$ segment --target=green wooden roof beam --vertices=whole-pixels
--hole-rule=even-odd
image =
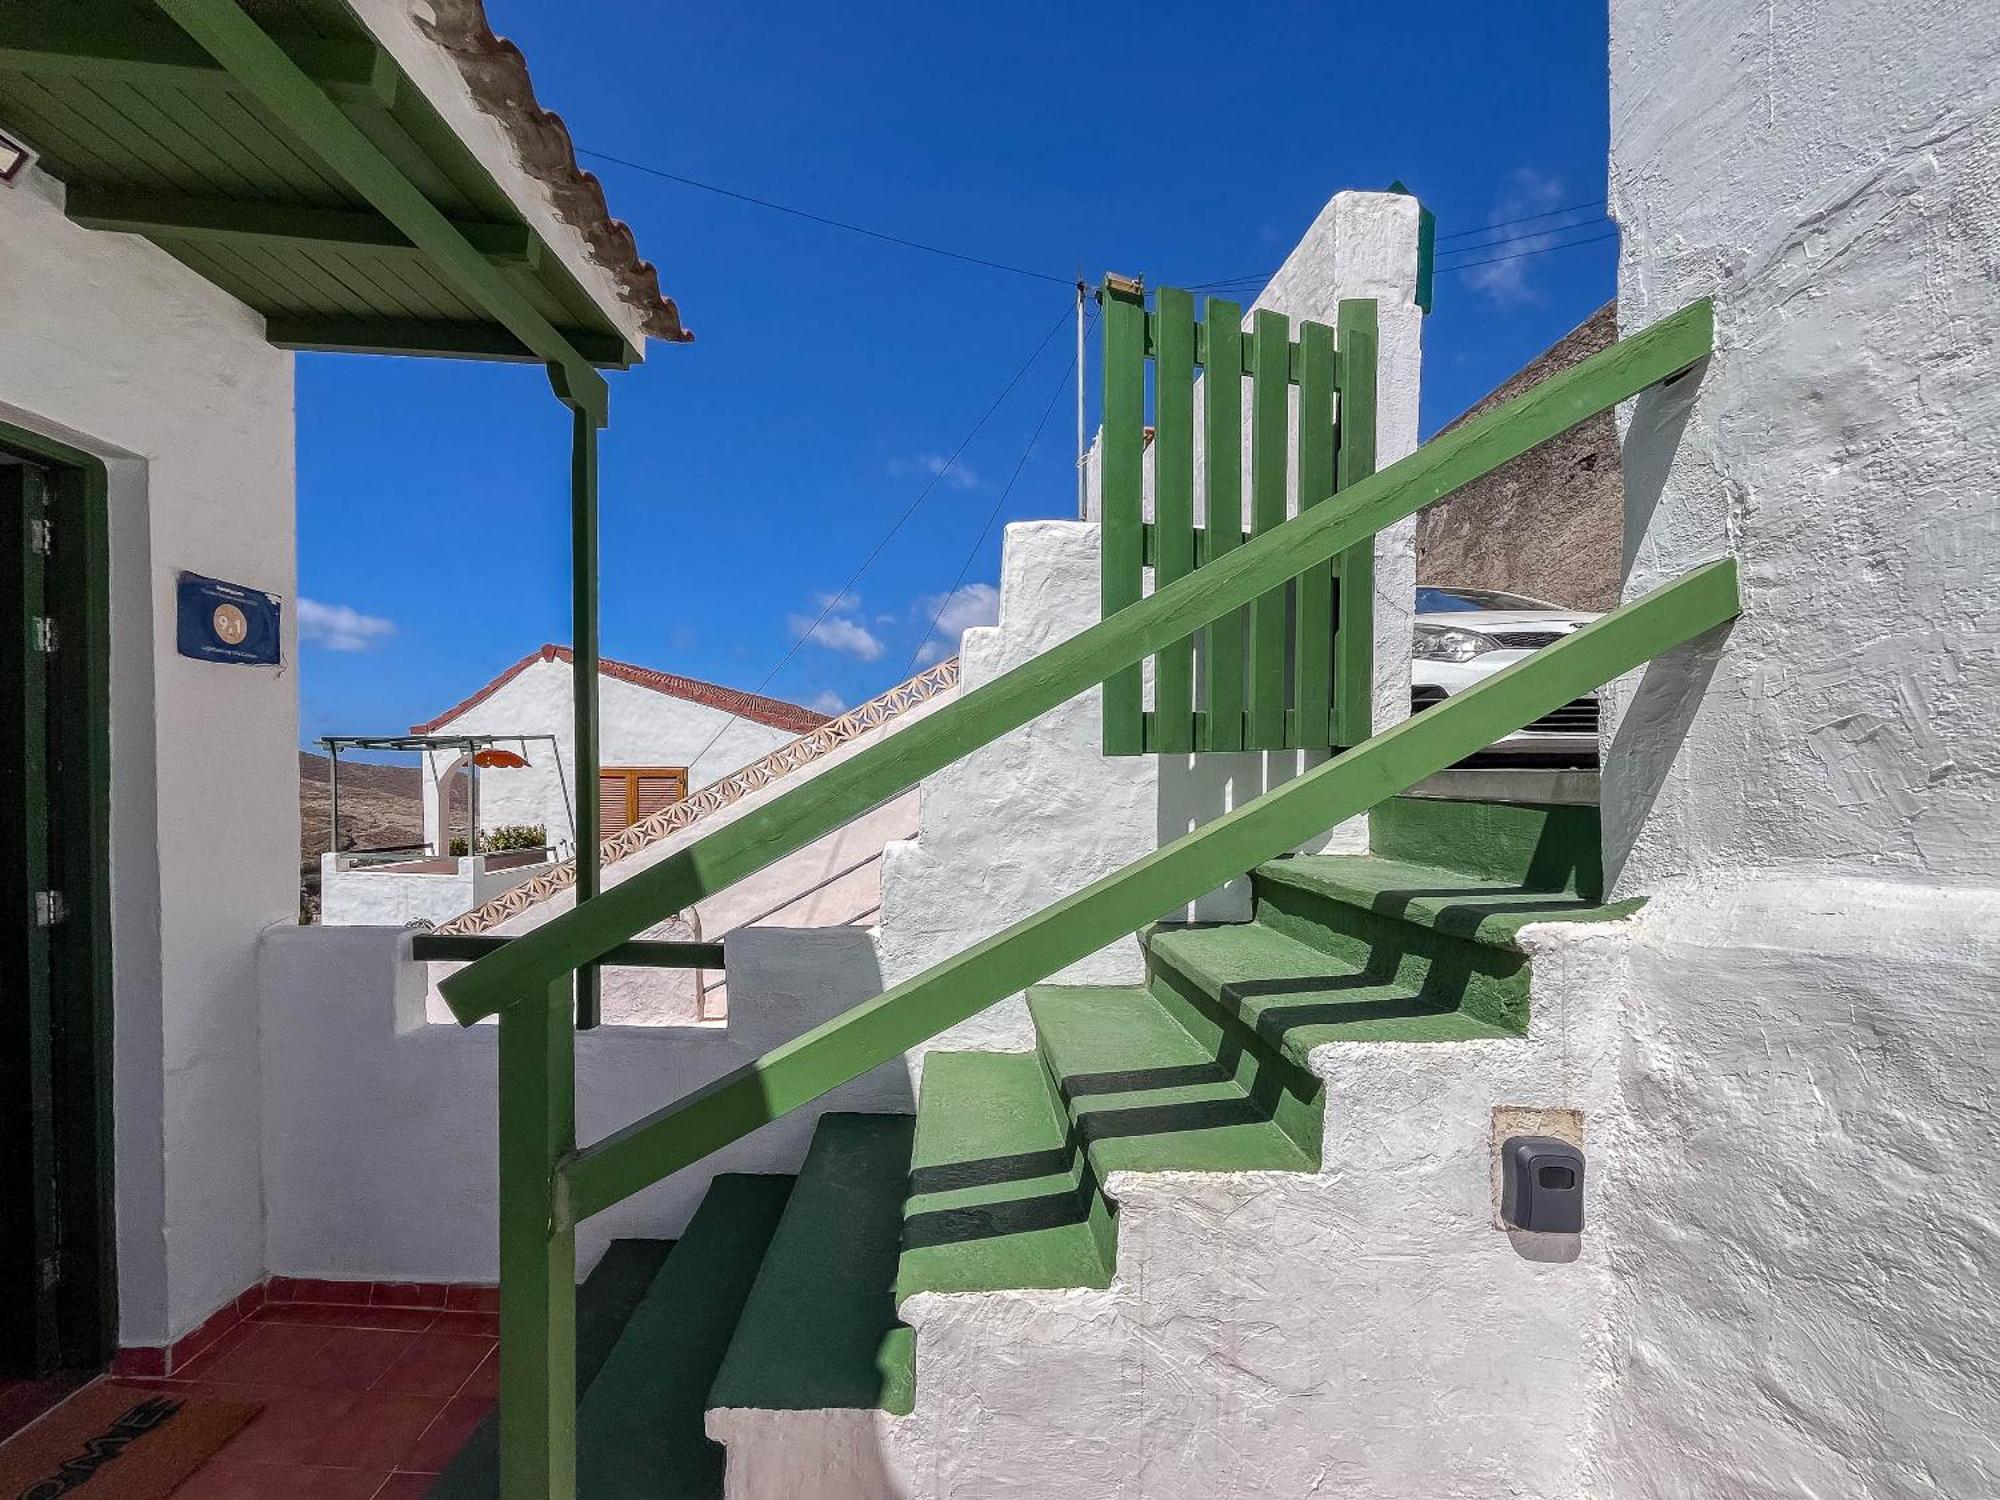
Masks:
[[[0,13],[0,69],[37,77],[166,86],[199,91],[232,90],[239,86],[235,76],[200,46],[179,33],[112,29],[99,24],[54,21],[46,13]],[[381,49],[368,42],[280,36],[275,42],[317,85],[337,100],[387,107],[393,102],[398,75],[392,61]]]
[[[274,347],[311,352],[378,353],[507,362],[547,363],[506,330],[490,323],[416,319],[382,319],[348,314],[273,314],[266,317],[266,339]],[[591,365],[620,370],[629,367],[630,350],[618,335],[585,330],[564,330],[562,335]]]
[[[451,221],[342,111],[314,79],[233,0],[155,0],[227,72],[240,87],[299,137],[307,147],[427,256],[437,272],[513,334],[530,353],[548,364],[556,394],[602,427],[608,416],[608,386],[589,361]]]
[[[538,1003],[548,985],[668,916],[795,851],[964,756],[1297,575],[1445,496],[1578,423],[1694,366],[1712,351],[1713,308],[1704,298],[1514,398],[1137,602],[1130,602],[1075,636],[963,696],[958,701],[546,923],[446,980],[441,988],[457,1019],[467,1025],[520,1003]]]
[[[198,198],[166,193],[83,187],[72,189],[66,199],[66,215],[84,228],[144,235],[156,239],[210,240],[227,243],[355,247],[423,254],[398,227],[380,215],[353,210],[228,199]],[[526,225],[461,221],[450,226],[497,267],[535,267],[541,258],[542,243]]]

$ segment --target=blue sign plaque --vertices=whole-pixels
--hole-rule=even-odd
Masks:
[[[182,655],[198,659],[237,664],[278,664],[281,659],[281,599],[263,591],[183,571],[178,578],[177,650]]]

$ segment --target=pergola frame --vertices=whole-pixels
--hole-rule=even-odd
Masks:
[[[235,0],[154,0],[214,61],[216,66],[294,134],[330,170],[364,199],[461,294],[493,318],[545,364],[555,395],[572,411],[571,496],[572,614],[577,900],[586,901],[600,890],[598,615],[598,433],[608,422],[608,385],[586,355],[509,283],[502,265],[513,247],[496,243],[484,226],[454,222],[345,115],[327,91],[337,80],[320,80],[280,47]],[[305,238],[381,233],[381,226],[326,220],[315,224],[279,204],[268,205],[269,233]],[[599,971],[593,966],[577,973],[574,1020],[581,1029],[596,1026],[600,1013]],[[229,217],[230,232],[256,232],[257,206],[242,205]],[[342,87],[364,86],[349,62],[336,84]]]
[[[546,733],[513,733],[507,734],[352,736],[323,736],[318,742],[327,749],[329,764],[329,853],[341,853],[338,834],[340,756],[343,750],[415,753],[426,756],[437,750],[457,750],[469,763],[469,788],[467,853],[478,854],[478,751],[496,746],[519,745],[524,749],[529,742],[547,743],[555,754],[558,785],[562,785],[559,737]],[[449,828],[448,792],[440,785],[439,819],[440,855],[448,853]],[[569,806],[574,837],[575,813],[564,785],[565,802]]]

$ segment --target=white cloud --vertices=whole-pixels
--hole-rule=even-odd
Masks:
[[[791,628],[795,634],[818,645],[863,661],[874,661],[884,655],[885,646],[861,621],[830,612],[819,619],[802,615],[791,615],[789,619]]]
[[[999,609],[998,587],[984,582],[963,585],[948,595],[921,596],[913,606],[913,613],[927,625],[935,618],[932,633],[918,652],[919,665],[930,665],[956,650],[959,639],[967,628],[997,624]]]
[[[1543,231],[1496,237],[1495,242],[1466,248],[1469,258],[1489,262],[1469,267],[1465,278],[1471,285],[1505,306],[1536,301],[1539,294],[1527,278],[1537,258],[1531,253],[1562,242],[1563,226]],[[1558,208],[1564,200],[1563,180],[1523,167],[1511,174],[1508,189],[1496,202],[1489,216],[1489,224],[1502,225]]]
[[[898,478],[919,474],[931,476],[949,487],[961,490],[977,489],[981,481],[977,473],[961,459],[934,453],[926,453],[910,458],[891,459],[888,468],[891,475]]]
[[[362,613],[347,605],[329,604],[301,597],[296,605],[300,640],[321,645],[331,650],[357,652],[370,650],[395,634],[397,627],[391,620]]]
[[[833,690],[827,688],[809,700],[806,706],[818,712],[831,716],[840,714],[847,706],[844,699]]]

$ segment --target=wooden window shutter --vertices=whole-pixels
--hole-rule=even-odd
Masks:
[[[689,788],[686,767],[657,767],[607,767],[600,770],[600,833],[609,836],[684,799]]]

